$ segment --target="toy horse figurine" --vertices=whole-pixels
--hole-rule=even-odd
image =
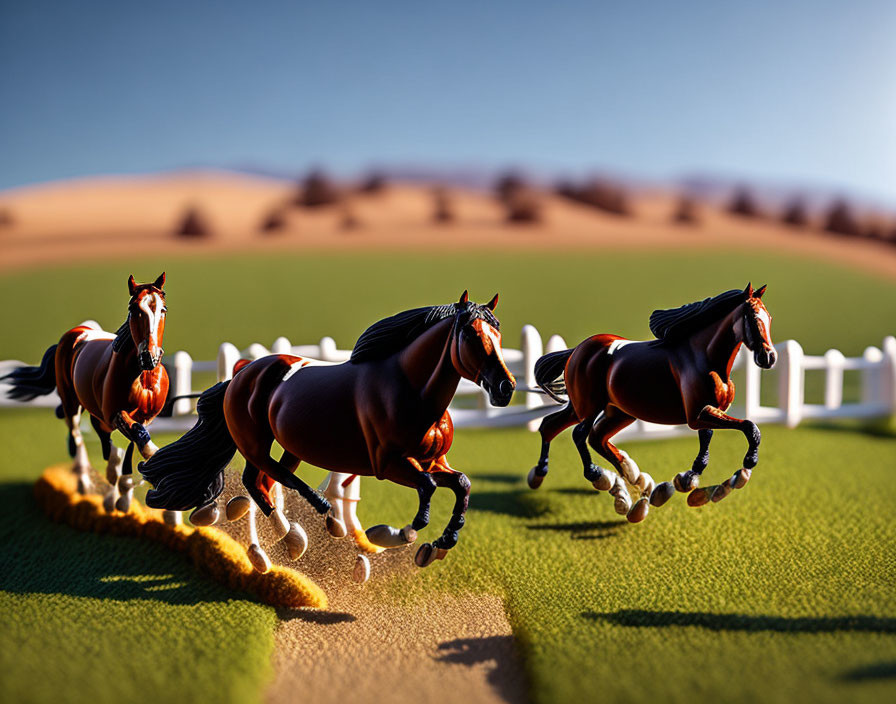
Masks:
[[[237,449],[247,461],[242,483],[292,554],[300,554],[304,532],[295,524],[290,525],[269,495],[275,481],[296,490],[321,514],[330,510],[330,503],[293,474],[301,460],[338,474],[374,476],[418,490],[419,509],[411,523],[400,530],[382,524],[366,530],[368,540],[384,548],[414,543],[418,531],[428,525],[431,495],[439,485],[452,489],[456,498],[452,516],[440,537],[419,547],[414,560],[421,568],[442,557],[456,544],[468,504],[470,483],[465,475],[450,468],[446,456],[453,439],[453,426],[447,408],[462,377],[482,385],[494,406],[509,404],[516,382],[504,363],[498,321],[493,313],[499,296],[484,306],[469,301],[466,290],[458,303],[408,310],[374,324],[360,336],[347,363],[320,366],[298,356],[279,354],[261,358],[243,367],[230,381],[220,383],[205,392],[198,403],[199,422],[187,434],[139,466],[141,473],[156,488],[147,494],[148,505],[175,510],[199,509],[193,515],[209,524],[219,518],[215,501],[224,487],[223,471]],[[255,568],[265,572],[271,563],[254,540],[247,551]],[[274,439],[286,450],[278,462],[270,454]],[[245,508],[228,506],[229,518],[239,518]],[[346,517],[331,513],[329,522],[340,522]]]
[[[675,309],[653,311],[649,325],[657,340],[638,343],[610,334],[595,335],[572,349],[545,355],[535,365],[536,381],[545,392],[566,406],[545,418],[540,425],[542,448],[538,463],[529,473],[528,484],[538,489],[547,473],[550,442],[565,428],[575,425],[572,436],[583,462],[585,478],[598,490],[608,490],[615,498],[615,510],[635,523],[645,519],[650,505],[659,506],[669,500],[676,490],[689,493],[688,502],[692,507],[723,499],[735,488],[744,487],[758,461],[759,430],[753,422],[726,415],[736,393],[729,373],[742,343],[753,353],[755,363],[762,368],[772,368],[777,358],[770,336],[771,317],[761,300],[767,286],[754,291],[749,283],[744,291],[734,290]],[[610,438],[637,419],[663,424],[684,424],[699,432],[700,451],[691,469],[658,486],[625,452],[612,445]],[[722,485],[697,490],[700,476],[708,464],[708,448],[714,429],[737,429],[745,434],[749,446],[741,469]],[[592,463],[588,444],[613,465],[621,476],[612,476]],[[634,506],[622,478],[639,489],[641,497]]]
[[[85,494],[91,487],[89,459],[80,429],[81,412],[86,410],[101,441],[104,459],[108,461],[106,475],[112,487],[104,502],[106,509],[128,511],[133,497],[132,456],[134,443],[146,459],[156,450],[145,427],[161,411],[167,396],[169,384],[166,370],[160,364],[166,315],[164,285],[166,276],[163,272],[152,284],[137,284],[132,275],[127,282],[130,296],[127,319],[115,334],[110,333],[89,322],[67,331],[58,342],[46,351],[39,367],[19,367],[4,378],[11,381],[10,398],[27,401],[56,390],[61,401],[56,416],[64,418],[69,429],[69,452],[75,460],[73,470],[78,476],[78,490]],[[129,442],[126,453],[111,443],[111,432],[119,430]]]

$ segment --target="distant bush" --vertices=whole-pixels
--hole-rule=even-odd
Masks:
[[[384,191],[387,185],[387,179],[384,173],[375,171],[368,174],[362,181],[358,189],[360,193],[371,194],[378,194]]]
[[[439,187],[435,187],[432,192],[433,198],[433,222],[444,224],[454,222],[456,218],[452,201],[446,189]]]
[[[506,209],[506,219],[507,223],[526,224],[534,224],[542,221],[542,212],[540,199],[534,190],[521,186],[510,191],[503,201]]]
[[[207,221],[196,206],[192,206],[187,208],[180,220],[175,232],[176,236],[186,238],[204,238],[212,236],[212,231]]]
[[[810,219],[807,207],[805,201],[801,198],[797,197],[790,201],[785,208],[781,217],[781,222],[794,228],[806,227],[810,225]]]
[[[286,213],[283,208],[278,206],[271,210],[264,218],[260,226],[260,231],[267,234],[272,234],[280,232],[286,227],[287,223]]]
[[[339,202],[341,194],[336,186],[323,171],[314,170],[305,178],[295,200],[296,205],[312,208],[330,205]]]
[[[861,229],[858,222],[853,213],[851,206],[843,199],[837,199],[830,207],[826,215],[824,225],[824,229],[829,232],[849,237],[856,237],[861,235]]]
[[[735,191],[728,206],[728,212],[743,217],[761,217],[762,213],[751,191],[745,187],[738,187]]]
[[[5,227],[10,227],[15,224],[15,219],[13,216],[11,211],[7,208],[0,208],[0,228]]]
[[[593,179],[578,186],[570,182],[562,182],[554,189],[557,194],[572,200],[615,215],[628,216],[632,214],[626,190],[623,186],[604,179]]]
[[[688,224],[693,225],[699,223],[699,214],[696,199],[683,195],[679,198],[672,216],[672,221],[677,224]]]
[[[528,185],[521,175],[514,171],[507,171],[500,175],[496,181],[494,188],[495,196],[502,202],[506,203],[508,199],[514,195],[517,191],[528,188]]]

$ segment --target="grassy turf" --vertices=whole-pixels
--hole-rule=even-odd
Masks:
[[[523,430],[459,433],[451,458],[475,480],[472,508],[460,547],[448,560],[388,589],[484,589],[504,594],[538,701],[594,691],[613,701],[641,699],[793,700],[878,699],[894,692],[894,496],[885,489],[896,453],[893,439],[833,429],[766,429],[761,464],[751,485],[719,505],[693,511],[678,501],[635,528],[621,524],[606,496],[596,497],[581,478],[568,435],[557,441],[546,486],[532,493],[519,481],[536,457],[537,439]],[[747,282],[768,283],[775,339],[796,338],[812,353],[834,346],[852,355],[891,332],[896,313],[896,285],[829,265],[761,255],[672,253],[563,256],[563,273],[542,255],[471,253],[434,259],[417,255],[315,255],[142,262],[134,273],[144,281],[166,267],[171,311],[165,345],[207,360],[224,338],[242,346],[283,334],[300,343],[328,334],[347,347],[369,322],[400,308],[451,300],[466,286],[479,301],[501,291],[499,314],[510,346],[524,321],[573,342],[599,330],[643,338],[649,311],[699,298]],[[0,415],[0,491],[4,518],[0,526],[0,612],[8,626],[0,632],[0,696],[46,702],[50,692],[67,692],[70,699],[148,700],[174,690],[182,697],[258,698],[268,675],[273,611],[221,591],[161,549],[117,538],[86,536],[48,523],[34,510],[28,485],[44,467],[65,457],[62,425],[47,411],[14,411]],[[0,281],[3,306],[0,357],[36,360],[65,327],[91,316],[112,330],[123,320],[128,262],[4,276]],[[361,511],[366,522],[406,523],[415,503],[413,493],[368,479]],[[633,445],[629,448],[644,469],[661,480],[689,466],[697,446],[693,439]],[[719,480],[740,465],[742,437],[719,433],[707,481]],[[437,499],[432,535],[447,518],[450,497]]]

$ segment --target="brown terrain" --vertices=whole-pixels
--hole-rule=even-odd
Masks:
[[[291,182],[228,172],[194,171],[145,176],[83,179],[0,191],[0,271],[84,259],[127,256],[151,248],[170,254],[301,249],[428,248],[436,241],[440,247],[461,248],[486,243],[495,248],[592,248],[717,247],[801,252],[896,277],[896,247],[891,239],[896,225],[892,216],[868,220],[867,232],[837,210],[833,223],[848,230],[840,235],[825,231],[824,213],[784,212],[763,219],[748,212],[754,205],[736,194],[733,214],[724,208],[677,197],[671,192],[647,191],[629,195],[615,205],[602,203],[603,209],[587,204],[592,195],[584,186],[576,199],[517,185],[494,194],[453,187],[436,188],[418,184],[377,184],[350,190],[309,178],[303,191]],[[630,215],[608,212],[616,208]]]

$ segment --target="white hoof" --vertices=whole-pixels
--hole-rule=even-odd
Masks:
[[[133,490],[131,490],[121,494],[115,502],[115,509],[123,513],[127,513],[129,511],[133,497]]]
[[[612,489],[610,489],[610,494],[614,496],[614,508],[618,515],[627,515],[632,506],[631,498],[625,487],[622,477],[617,475],[616,480]]]
[[[164,510],[162,513],[162,517],[165,524],[171,526],[175,526],[182,525],[183,521],[182,514],[180,511]]]
[[[77,490],[79,494],[85,495],[91,492],[93,488],[93,484],[88,474],[86,472],[78,474]]]
[[[119,496],[117,489],[114,485],[104,496],[103,501],[103,505],[104,509],[107,513],[111,513],[115,510],[115,506]]]
[[[614,482],[614,476],[610,472],[599,467],[597,467],[597,477],[591,482],[594,488],[599,491],[609,491],[613,488]]]
[[[531,489],[535,489],[539,488],[542,484],[546,475],[537,473],[537,467],[533,467],[528,474],[527,479],[527,483]]]
[[[368,528],[365,532],[367,539],[376,546],[386,548],[391,548],[398,547],[412,543],[417,540],[417,532],[409,525],[399,530],[389,525],[381,524]]]
[[[193,525],[202,527],[214,525],[220,520],[220,510],[215,502],[196,509],[190,515],[190,520]]]
[[[370,578],[370,562],[366,555],[359,554],[356,559],[352,574],[353,580],[358,583],[365,583]]]
[[[626,452],[619,450],[623,458],[621,463],[622,475],[631,485],[637,485],[641,473],[637,464]]]
[[[267,573],[271,567],[271,561],[263,549],[259,545],[252,543],[247,550],[247,555],[250,562],[255,570],[260,573]]]
[[[283,512],[279,509],[274,509],[274,510],[269,517],[270,522],[275,535],[275,540],[278,541],[282,540],[288,533],[290,529],[290,525]]]
[[[251,502],[249,498],[245,496],[239,495],[231,498],[227,503],[225,508],[225,512],[227,520],[232,522],[240,519],[249,511]]]
[[[639,477],[636,485],[639,489],[642,495],[650,496],[652,493],[656,485],[654,480],[648,473],[642,472]]]
[[[283,540],[287,548],[290,558],[294,560],[301,558],[307,549],[308,545],[308,538],[304,529],[297,522],[291,522],[289,531]]]

